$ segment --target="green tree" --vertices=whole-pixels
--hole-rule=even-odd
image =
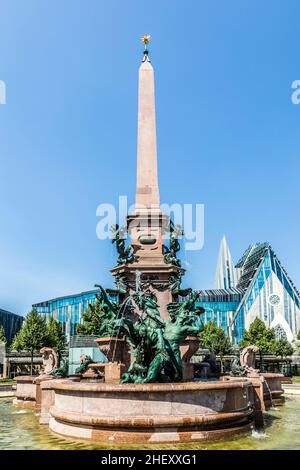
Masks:
[[[55,320],[52,316],[48,321],[47,326],[47,340],[45,345],[52,348],[58,353],[60,354],[62,350],[66,347],[66,343],[67,343],[66,337],[62,329],[62,326],[59,321]]]
[[[4,327],[1,324],[0,327],[0,343],[7,343],[7,339],[6,339]]]
[[[204,326],[204,330],[199,334],[200,340],[200,347],[208,349],[211,352],[220,357],[221,369],[222,374],[224,369],[223,364],[223,358],[226,354],[230,354],[232,351],[232,347],[230,341],[223,328],[216,326],[214,322],[210,321]]]
[[[283,360],[284,357],[290,356],[293,354],[294,350],[291,344],[288,340],[284,339],[280,339],[275,341],[274,340],[272,352],[276,357],[280,357]]]
[[[83,320],[82,324],[77,325],[76,333],[84,335],[98,335],[100,327],[103,320],[102,317],[103,311],[102,306],[102,302],[98,298],[94,304],[89,304],[86,311],[82,315]]]
[[[271,352],[272,354],[275,340],[275,333],[274,329],[267,328],[264,322],[257,317],[250,325],[249,330],[245,330],[243,339],[240,343],[240,347],[244,348],[245,347],[251,345],[255,345],[259,348],[260,362],[261,369],[263,365],[263,355]]]
[[[297,340],[300,340],[300,331],[299,329],[297,336]]]
[[[28,313],[23,324],[21,328],[15,337],[10,349],[15,349],[19,351],[24,350],[30,352],[31,358],[31,375],[33,372],[33,357],[35,352],[39,352],[40,349],[48,344],[48,331],[45,318],[42,316],[38,315],[37,310],[33,309],[32,311]]]

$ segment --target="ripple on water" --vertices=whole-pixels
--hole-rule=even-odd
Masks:
[[[28,410],[24,409],[19,409],[21,410],[13,411],[12,414],[28,414],[29,412]]]
[[[260,431],[252,430],[251,435],[254,439],[265,439],[269,437],[268,434],[262,431]]]
[[[0,449],[14,450],[29,449],[57,450],[68,449],[80,449],[84,450],[93,449],[146,449],[179,450],[234,449],[244,450],[249,449],[300,449],[300,397],[292,397],[286,400],[285,405],[271,409],[266,413],[265,418],[266,428],[261,431],[252,430],[248,435],[212,442],[202,442],[185,444],[167,444],[128,446],[117,446],[106,443],[90,443],[85,441],[65,439],[51,433],[46,426],[40,426],[38,420],[33,411],[16,409],[13,405],[11,398],[0,398]]]

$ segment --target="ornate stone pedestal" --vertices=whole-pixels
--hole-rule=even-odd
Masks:
[[[107,358],[109,363],[110,362],[122,363],[129,368],[130,362],[130,356],[129,347],[126,341],[125,337],[121,338],[111,337],[106,337],[104,338],[99,338],[95,340],[100,350]]]
[[[130,349],[126,341],[126,338],[106,337],[104,338],[99,338],[95,340],[101,352],[107,357],[108,361],[107,363],[93,363],[89,365],[87,371],[81,376],[85,379],[98,379],[103,378],[105,383],[119,383],[122,377],[123,373],[127,372],[131,362]]]
[[[191,358],[195,354],[199,347],[200,340],[196,337],[189,336],[181,343],[180,348],[181,355],[183,366],[183,381],[192,381],[194,378],[194,364],[190,362]]]
[[[56,379],[52,376],[47,374],[43,374],[35,379],[34,382],[36,387],[35,394],[36,398],[35,405],[35,411],[38,413],[40,413],[41,409],[41,383],[46,381],[50,381],[54,379]]]
[[[98,381],[102,379],[106,383],[120,383],[123,374],[128,371],[128,367],[126,367],[123,363],[111,362],[106,363],[93,363],[89,365],[87,370],[82,376],[83,381]]]
[[[104,380],[104,364],[102,363],[91,363],[88,367],[86,371],[82,374],[81,379],[81,380],[88,381],[97,381],[103,378]]]
[[[281,405],[285,402],[284,391],[282,387],[282,382],[284,378],[283,374],[275,373],[263,373],[259,374],[264,378],[263,391],[264,400],[266,408],[275,405]]]
[[[18,376],[15,378],[16,382],[16,389],[15,394],[14,405],[24,407],[35,408],[36,400],[36,386],[35,381],[37,378],[37,376],[27,375],[29,376]]]
[[[123,374],[128,371],[128,367],[124,365],[126,364],[113,362],[114,363],[108,363],[104,365],[104,370],[105,382],[108,383],[120,383]]]

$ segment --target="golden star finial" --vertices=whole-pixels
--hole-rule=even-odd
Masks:
[[[151,36],[149,35],[143,35],[141,39],[141,40],[144,44],[145,46],[150,42]]]

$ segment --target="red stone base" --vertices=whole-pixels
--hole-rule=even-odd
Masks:
[[[15,378],[16,382],[16,387],[14,403],[15,406],[30,408],[35,408],[36,402],[36,386],[35,381],[39,376],[34,376],[28,375],[30,376],[18,376]]]
[[[119,444],[141,444],[145,443],[152,444],[159,443],[194,442],[206,440],[215,440],[238,435],[250,432],[252,425],[250,420],[244,415],[240,414],[241,423],[235,425],[229,420],[226,427],[219,416],[211,416],[211,424],[194,426],[190,425],[182,426],[167,424],[153,427],[153,423],[146,423],[143,428],[138,427],[132,423],[123,423],[121,427],[111,427],[111,419],[101,426],[97,426],[94,419],[87,421],[84,425],[83,422],[74,423],[75,416],[69,416],[70,422],[67,421],[66,415],[60,416],[52,410],[52,417],[49,424],[52,431],[63,436],[89,439],[101,442],[107,442]],[[189,421],[190,417],[183,415],[182,420]]]
[[[17,407],[18,407],[26,408],[35,409],[36,404],[35,400],[22,399],[18,399],[16,397],[13,401],[13,405]]]
[[[284,393],[284,389],[282,387],[282,382],[284,378],[283,374],[273,373],[262,373],[261,375],[264,379],[265,383],[263,387],[263,394],[266,410],[273,405],[278,406],[283,405],[285,401]]]
[[[214,382],[193,382],[166,384],[114,384],[73,382],[69,380],[56,380],[41,386],[46,387],[48,392],[52,389],[52,404],[49,408],[49,426],[51,430],[61,435],[113,443],[133,443],[192,442],[225,437],[249,431],[253,418],[253,411],[250,398],[251,392],[251,383],[246,381]]]
[[[220,378],[223,381],[236,381],[245,382],[250,381],[252,385],[250,392],[250,398],[254,408],[253,413],[255,426],[258,428],[264,427],[264,421],[263,412],[273,406],[283,405],[285,401],[283,388],[282,387],[283,374],[267,373],[261,373],[257,376],[239,377],[224,376]]]

